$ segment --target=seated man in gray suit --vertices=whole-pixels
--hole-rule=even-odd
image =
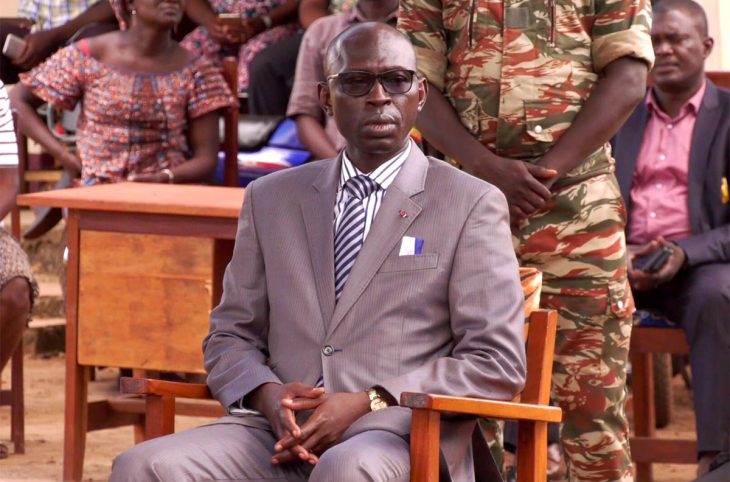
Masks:
[[[615,138],[616,173],[628,211],[627,234],[632,263],[629,275],[638,308],[657,308],[683,328],[689,344],[698,442],[698,476],[708,471],[714,458],[726,462],[730,443],[730,257],[730,195],[727,190],[730,173],[730,93],[705,78],[704,61],[709,56],[713,43],[708,34],[706,17],[702,7],[692,0],[664,0],[655,8],[652,32],[652,40],[656,57],[652,88]],[[665,246],[672,254],[658,271],[639,267],[638,257]]]
[[[416,75],[415,55],[406,37],[383,23],[362,23],[337,36],[327,52],[327,81],[318,87],[324,111],[333,117],[347,144],[338,157],[269,175],[248,186],[239,222],[234,253],[225,275],[223,300],[211,315],[211,330],[203,345],[209,388],[231,414],[206,426],[139,444],[115,459],[111,481],[196,480],[408,481],[410,410],[397,406],[402,392],[409,391],[510,400],[523,386],[525,373],[522,300],[517,261],[512,249],[506,201],[499,190],[438,160],[427,158],[407,137],[426,98],[427,83]],[[442,422],[442,454],[453,481],[474,481],[471,447],[474,419],[454,418]]]

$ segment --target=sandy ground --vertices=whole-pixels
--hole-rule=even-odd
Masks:
[[[64,360],[63,356],[45,359],[37,358],[26,358],[25,370],[26,404],[26,455],[10,454],[9,458],[0,461],[0,481],[53,481],[61,479],[63,428],[63,398]],[[121,451],[133,445],[132,427],[103,430],[89,433],[87,438],[84,477],[84,481],[102,481],[108,478],[113,458]],[[690,393],[683,387],[680,377],[675,377],[675,412],[672,425],[659,432],[665,437],[686,437],[694,433],[694,417],[691,410]],[[693,479],[694,467],[685,465],[654,465],[655,482],[686,482]],[[117,370],[108,368],[97,371],[97,381],[90,384],[91,399],[97,399],[116,392]],[[0,407],[0,440],[7,444],[9,433],[9,408]],[[195,426],[204,423],[207,419],[190,417],[177,417],[176,426],[178,430]],[[4,370],[1,386],[6,387],[8,383],[9,370]]]

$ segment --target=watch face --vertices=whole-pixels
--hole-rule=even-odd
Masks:
[[[383,400],[379,398],[376,398],[371,401],[370,405],[371,411],[375,411],[387,408],[387,403]]]

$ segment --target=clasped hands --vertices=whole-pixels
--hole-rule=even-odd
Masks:
[[[558,171],[536,164],[492,155],[489,159],[483,159],[471,166],[465,166],[464,170],[477,177],[486,180],[499,188],[506,197],[509,207],[511,224],[514,228],[524,219],[545,206],[552,196],[550,189],[557,179]]]
[[[369,398],[365,392],[347,393],[325,393],[324,389],[297,382],[282,385],[271,383],[262,384],[250,395],[250,403],[253,408],[263,413],[268,420],[277,438],[274,448],[276,452],[271,460],[272,464],[281,464],[296,461],[305,461],[313,465],[318,462],[318,458],[325,450],[339,442],[343,434],[358,418],[369,412]],[[300,426],[296,422],[296,411],[314,410],[308,419]]]

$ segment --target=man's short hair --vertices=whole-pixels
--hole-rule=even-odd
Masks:
[[[694,19],[698,32],[704,37],[708,37],[708,22],[706,14],[702,6],[693,0],[660,0],[655,3],[654,10],[654,16],[674,10],[681,10]]]
[[[338,67],[343,61],[343,45],[345,41],[363,31],[368,32],[374,28],[393,33],[401,37],[411,46],[411,43],[408,37],[402,32],[384,22],[368,21],[369,22],[356,23],[338,34],[331,42],[327,48],[325,56],[324,69],[326,75],[337,74]],[[415,52],[414,55],[414,63],[415,61]]]

